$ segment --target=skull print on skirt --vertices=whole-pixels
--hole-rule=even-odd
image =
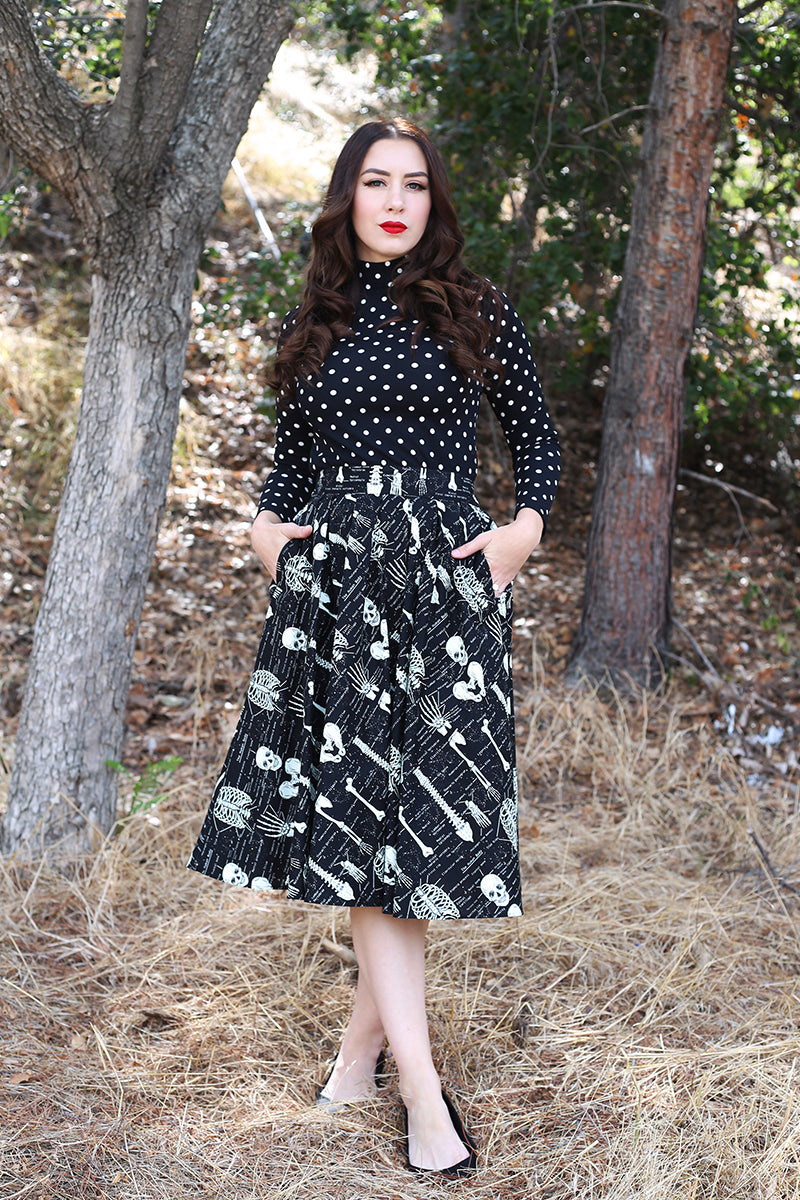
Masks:
[[[470,483],[439,471],[343,466],[323,469],[309,501],[293,519],[314,529],[310,538],[291,540],[281,549],[258,653],[240,718],[189,866],[214,878],[319,904],[375,906],[394,916],[440,919],[513,916],[521,913],[511,651],[512,584],[496,597],[488,562],[482,550],[459,561],[449,551],[494,525],[477,503]]]

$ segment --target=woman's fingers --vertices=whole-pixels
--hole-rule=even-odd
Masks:
[[[454,557],[462,558],[471,554],[480,549],[484,549],[492,539],[493,534],[497,531],[485,531],[460,546],[453,548],[451,552]]]
[[[277,520],[277,513],[260,512],[256,517],[251,528],[251,544],[256,554],[271,575],[275,577],[278,558],[287,541],[296,538],[306,538],[313,532],[312,524],[299,524],[293,521],[284,522]]]

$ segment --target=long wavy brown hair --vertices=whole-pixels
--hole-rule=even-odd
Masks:
[[[349,138],[337,159],[321,213],[312,228],[312,250],[304,296],[288,333],[281,339],[269,380],[280,400],[294,395],[298,379],[318,373],[334,342],[349,334],[358,299],[356,239],[351,216],[355,190],[363,161],[370,147],[378,140],[408,138],[417,144],[426,158],[431,206],[427,226],[418,244],[397,263],[404,268],[391,284],[391,295],[403,319],[416,321],[411,342],[413,346],[427,328],[446,349],[454,365],[464,376],[483,383],[488,373],[499,374],[500,364],[485,352],[493,331],[488,315],[493,306],[498,315],[502,304],[491,284],[468,269],[463,261],[464,240],[451,199],[444,159],[423,130],[403,119],[365,123]]]

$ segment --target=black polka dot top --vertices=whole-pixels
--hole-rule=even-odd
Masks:
[[[360,298],[353,320],[353,334],[335,343],[321,367],[321,374],[299,384],[295,396],[278,406],[274,465],[264,486],[257,511],[270,510],[287,522],[305,505],[321,468],[345,463],[386,464],[403,468],[423,465],[475,479],[477,467],[476,426],[481,387],[454,368],[446,352],[426,330],[412,353],[410,342],[414,321],[379,326],[399,313],[387,293],[389,283],[402,268],[391,262],[359,262]],[[501,293],[503,304],[496,336],[488,351],[503,364],[503,377],[485,389],[511,450],[515,476],[516,508],[532,507],[546,519],[553,502],[560,471],[558,439],[546,409],[524,325],[510,301]],[[291,312],[282,327],[290,328]]]

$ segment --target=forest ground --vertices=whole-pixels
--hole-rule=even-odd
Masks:
[[[248,528],[274,432],[268,413],[255,410],[277,316],[229,330],[199,317],[259,245],[249,213],[229,183],[200,286],[171,485],[140,632],[126,722],[120,827],[93,860],[64,872],[48,861],[1,866],[0,1078],[5,1098],[0,1144],[2,1200],[60,1197],[403,1198],[466,1192],[475,1197],[770,1198],[800,1197],[799,809],[800,644],[797,538],[787,514],[689,477],[682,479],[676,518],[674,662],[664,694],[630,699],[564,684],[563,667],[579,620],[584,550],[599,436],[600,403],[559,394],[557,357],[543,355],[544,375],[564,449],[564,476],[546,540],[515,582],[515,669],[525,915],[516,922],[435,924],[430,934],[430,1002],[436,1061],[477,1136],[486,1165],[473,1182],[441,1185],[403,1171],[395,1074],[375,1101],[331,1117],[308,1106],[339,1041],[355,977],[345,911],[314,909],[215,884],[184,870],[247,680],[265,606],[267,579],[249,552]],[[56,203],[43,202],[29,227],[4,247],[0,302],[1,452],[0,802],[6,785],[25,670],[53,525],[53,507],[74,421],[88,294],[75,229]],[[362,87],[329,63],[324,87],[313,89],[290,58],[240,155],[275,227],[315,194],[328,165],[319,145],[338,146],[346,123],[365,107]],[[489,414],[482,413],[478,496],[500,523],[514,512],[507,452]],[[173,772],[157,770],[172,755],[182,760]]]

